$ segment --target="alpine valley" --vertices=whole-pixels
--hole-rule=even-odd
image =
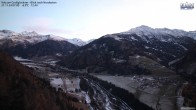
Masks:
[[[186,31],[177,29],[159,28],[153,28],[143,25],[123,32],[105,35],[99,38],[85,42],[78,38],[70,39],[52,35],[41,35],[35,32],[24,32],[18,33],[8,30],[0,30],[0,79],[2,85],[0,87],[0,108],[12,110],[16,107],[19,109],[37,109],[48,110],[46,102],[50,103],[50,107],[55,110],[59,109],[74,110],[145,110],[179,110],[183,107],[196,107],[196,31]],[[15,100],[12,96],[16,93]],[[7,92],[12,89],[15,92]],[[21,104],[27,105],[24,108]],[[6,102],[2,101],[6,98]],[[30,103],[34,104],[31,107]],[[38,103],[34,108],[32,107]]]

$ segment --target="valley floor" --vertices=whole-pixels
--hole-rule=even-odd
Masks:
[[[80,71],[76,71],[68,70],[65,68],[55,66],[56,59],[44,58],[26,59],[24,59],[17,57],[14,58],[19,61],[23,64],[33,69],[35,75],[41,78],[43,78],[49,81],[50,81],[51,86],[53,86],[57,91],[60,90],[67,93],[76,98],[82,103],[86,104],[89,108],[91,110],[132,110],[132,108],[130,107],[123,101],[113,95],[108,91],[105,89],[95,81],[92,80],[87,77]],[[89,89],[86,90],[82,88],[84,87],[81,87],[81,81],[86,82],[82,84]]]
[[[115,109],[120,110],[132,110],[126,103],[114,96],[109,91],[105,89],[95,81],[92,80],[84,75],[85,71],[76,71],[56,66],[55,63],[59,60],[50,58],[34,59],[30,60],[28,59],[24,59],[17,57],[14,58],[19,61],[23,64],[35,70],[34,74],[37,76],[48,80],[51,84],[57,90],[61,89],[63,91],[70,94],[78,99],[82,103],[86,103],[90,110],[94,110],[98,109],[109,110]],[[128,75],[124,76],[110,75],[102,75],[93,73],[94,74],[89,74],[100,79],[101,80],[109,82],[123,89],[127,90],[131,93],[138,99],[142,102],[155,109],[168,110],[178,110],[182,107],[183,99],[180,94],[181,94],[180,89],[182,84],[182,80],[178,76],[172,75],[174,76],[165,76],[143,75]],[[88,90],[82,90],[80,83],[82,79],[85,84],[88,88]]]
[[[172,110],[179,109],[180,106],[182,106],[182,100],[180,103],[179,101],[183,99],[177,92],[181,84],[180,80],[177,79],[177,77],[154,77],[147,75],[143,75],[137,76],[139,75],[122,76],[102,75],[93,75],[96,77],[102,80],[104,80],[116,85],[117,86],[127,90],[132,93],[142,102],[155,109],[161,108],[161,110]]]

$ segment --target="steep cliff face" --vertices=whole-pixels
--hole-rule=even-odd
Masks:
[[[66,94],[58,91],[58,92],[53,88],[52,88],[48,82],[33,75],[32,76],[32,71],[16,61],[11,57],[4,53],[0,52],[0,106],[1,110],[78,110],[80,109],[84,110],[88,108],[82,103],[81,103],[75,98],[69,94]]]

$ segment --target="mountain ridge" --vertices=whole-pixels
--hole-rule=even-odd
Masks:
[[[152,28],[148,26],[142,25],[141,26],[133,28],[127,31],[121,33],[126,34],[132,34],[134,33],[138,35],[143,35],[141,34],[148,36],[146,35],[150,36],[155,35],[159,35],[163,34],[162,35],[166,34],[174,36],[179,37],[185,36],[190,37],[196,40],[196,32],[194,31],[185,31],[181,29],[177,29],[161,28]]]
[[[173,36],[173,34],[160,34],[156,32],[154,33],[147,34],[143,33],[138,35],[139,30],[135,32],[127,33],[120,33],[110,34],[103,36],[100,38],[80,48],[62,61],[61,60],[60,64],[68,67],[68,68],[77,69],[85,69],[89,70],[89,72],[101,71],[105,71],[109,70],[111,74],[112,73],[118,73],[123,72],[127,74],[133,70],[132,72],[134,73],[141,70],[145,73],[149,73],[149,71],[147,71],[146,72],[144,64],[134,65],[136,64],[131,63],[133,59],[133,61],[138,61],[136,55],[142,58],[146,58],[146,61],[150,61],[149,59],[153,60],[154,61],[163,66],[169,67],[168,63],[173,60],[176,59],[182,55],[188,50],[189,50],[196,41],[191,37],[185,36]],[[148,27],[143,27],[148,29],[149,31],[153,30],[152,33],[155,30]],[[144,61],[139,61],[141,63]],[[145,72],[143,70],[143,69],[145,70]]]
[[[51,34],[45,35],[38,34],[38,33],[34,31],[30,32],[24,31],[20,33],[17,33],[13,31],[7,30],[0,30],[0,37],[1,41],[3,39],[8,39],[12,40],[16,43],[26,43],[24,42],[33,43],[37,43],[47,40],[65,41],[67,41],[75,45],[80,46],[86,45],[88,42],[87,40],[87,42],[82,40],[78,38],[76,38],[68,39],[63,37],[57,36]]]

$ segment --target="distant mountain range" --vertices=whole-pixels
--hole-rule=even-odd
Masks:
[[[135,73],[142,74],[156,74],[161,72],[154,71],[153,68],[159,68],[162,73],[174,73],[167,68],[171,62],[176,60],[180,58],[188,52],[196,42],[196,31],[191,31],[189,32],[177,29],[157,28],[154,29],[150,27],[142,25],[138,27],[131,29],[125,32],[118,33],[105,35],[98,39],[94,40],[90,42],[85,42],[77,38],[73,39],[66,39],[58,36],[50,35],[40,35],[35,32],[27,32],[17,33],[7,30],[0,30],[0,49],[5,51],[15,56],[27,57],[30,58],[34,57],[47,56],[64,57],[64,59],[59,62],[60,65],[65,66],[72,69],[85,69],[89,72],[104,72],[114,74],[131,74]]]
[[[49,109],[53,110],[68,109],[76,109],[80,108],[87,109],[85,105],[78,106],[79,101],[74,101],[73,97],[65,95],[61,92],[57,92],[52,89],[46,81],[37,77],[32,74],[32,70],[24,66],[9,56],[8,54],[29,59],[33,61],[34,58],[40,57],[46,59],[55,57],[59,61],[56,67],[66,67],[65,70],[81,73],[85,72],[97,75],[111,75],[115,77],[122,74],[124,78],[128,75],[134,75],[133,80],[136,75],[142,75],[142,77],[150,76],[151,77],[157,78],[157,80],[162,80],[161,78],[169,78],[174,85],[166,89],[164,85],[171,84],[163,79],[163,84],[166,93],[162,94],[162,88],[158,88],[160,89],[161,95],[158,98],[159,102],[160,97],[167,97],[167,92],[173,96],[172,91],[176,91],[174,87],[179,85],[172,81],[173,79],[178,80],[187,80],[195,85],[196,73],[196,31],[191,31],[189,32],[177,29],[157,28],[153,28],[143,25],[123,32],[105,35],[97,39],[86,42],[76,38],[72,39],[66,39],[58,36],[50,35],[41,35],[35,32],[24,32],[18,33],[8,30],[0,30],[0,82],[1,86],[0,93],[0,103],[1,109]],[[183,101],[191,104],[195,102],[195,88],[189,87],[182,89],[182,96],[187,98]],[[136,91],[134,95],[138,97],[142,96],[142,91],[138,88],[133,87]],[[144,95],[146,100],[153,101],[147,97],[149,95],[157,96],[150,93]],[[146,79],[138,78],[138,82],[145,82]],[[108,86],[111,93],[115,91]],[[89,89],[89,91],[94,91],[94,89]],[[158,83],[153,81],[151,84]],[[179,77],[178,73],[183,77]],[[95,88],[95,93],[98,93]],[[83,74],[82,75],[87,76],[87,74]],[[146,83],[143,83],[147,87]],[[121,92],[115,92],[118,94]]]
[[[24,32],[18,33],[8,30],[1,30],[0,33],[0,49],[6,51],[11,54],[17,56],[25,57],[29,57],[48,56],[55,56],[67,55],[81,46],[85,45],[89,42],[82,41],[81,39],[73,38],[75,39],[67,39],[62,37],[51,35],[41,35],[33,31],[34,32]]]
[[[174,30],[164,28],[162,29],[154,29],[147,26],[141,26],[132,29],[128,31],[119,33],[106,35],[78,49],[65,58],[59,64],[63,65],[69,68],[76,69],[86,69],[90,72],[105,72],[113,74],[125,74],[142,73],[140,74],[149,73],[159,73],[152,71],[152,68],[160,68],[164,67],[168,67],[168,63],[173,60],[177,59],[186,53],[192,46],[196,42],[195,40],[196,32],[188,32],[181,30],[174,29]],[[163,73],[170,73],[165,68]]]
[[[161,37],[161,35],[164,36],[168,35],[169,36],[173,36],[178,38],[179,37],[189,37],[195,39],[196,39],[196,31],[190,31],[188,32],[183,30],[177,29],[160,28],[154,28],[156,29],[143,25],[135,28],[133,28],[125,32],[121,32],[124,34],[137,34],[139,36],[148,36],[148,38],[152,38],[153,37],[161,40],[163,41],[167,40],[165,41],[170,41],[170,39],[168,39]]]
[[[4,39],[11,40],[15,43],[36,43],[41,42],[47,40],[63,41],[67,41],[75,45],[80,46],[86,45],[88,42],[88,41],[86,42],[82,40],[77,38],[69,39],[64,38],[59,36],[51,35],[41,35],[35,32],[36,31],[31,32],[23,31],[25,32],[18,33],[8,30],[0,30],[0,40],[6,40]]]

